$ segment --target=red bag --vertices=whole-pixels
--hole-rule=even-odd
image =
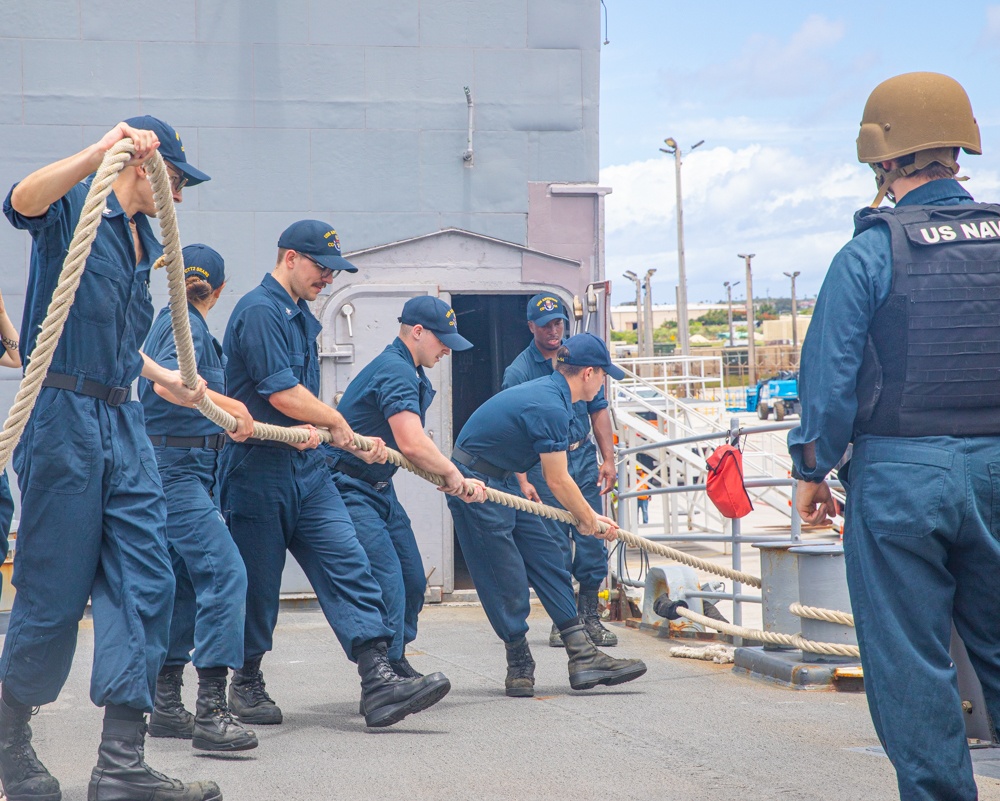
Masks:
[[[717,447],[707,461],[708,474],[707,483],[707,494],[723,516],[732,519],[744,517],[754,509],[744,484],[742,454],[736,447],[727,444]]]

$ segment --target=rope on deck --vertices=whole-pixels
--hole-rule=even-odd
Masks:
[[[705,647],[683,646],[670,647],[669,653],[671,657],[685,658],[708,661],[718,664],[728,664],[734,662],[734,649],[721,643],[714,643]]]

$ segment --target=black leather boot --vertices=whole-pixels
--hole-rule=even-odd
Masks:
[[[226,703],[226,677],[199,677],[199,689],[192,741],[192,746],[198,750],[228,752],[248,750],[258,747],[258,741],[254,732],[232,717]]]
[[[549,634],[549,646],[556,648],[563,648],[564,646],[558,626],[553,623]]]
[[[0,773],[4,794],[9,801],[61,801],[62,796],[59,784],[38,759],[31,744],[31,730],[29,723],[32,713],[31,708],[26,706],[15,708],[0,699]]]
[[[581,588],[578,596],[577,607],[589,635],[594,645],[601,647],[612,647],[618,645],[618,638],[615,634],[603,626],[599,613],[598,588],[594,588],[586,591]]]
[[[183,685],[182,670],[163,671],[157,676],[154,708],[149,719],[149,736],[168,738],[191,739],[194,726],[194,716],[182,705],[181,690]]]
[[[422,678],[424,675],[415,670],[404,655],[398,660],[390,660],[389,664],[396,675],[402,678]],[[359,702],[359,715],[365,715],[364,698]]]
[[[390,664],[396,674],[401,677],[406,678],[421,678],[425,675],[420,673],[408,662],[404,654],[399,660],[390,660]]]
[[[402,678],[394,672],[387,657],[387,649],[384,642],[375,642],[357,655],[358,672],[361,677],[362,693],[361,705],[367,727],[383,727],[393,725],[408,715],[424,710],[441,700],[451,689],[450,681],[440,672],[417,678]]]
[[[244,664],[242,669],[234,670],[229,689],[228,699],[230,712],[244,723],[255,725],[273,725],[280,724],[283,718],[281,710],[267,694],[260,666],[260,658]]]
[[[590,640],[585,626],[581,623],[562,629],[562,636],[569,658],[568,670],[571,687],[575,690],[590,689],[598,685],[616,685],[636,679],[643,675],[647,669],[643,661],[635,659],[616,659],[599,651]]]
[[[88,790],[88,801],[222,801],[222,794],[217,784],[211,781],[186,784],[166,776],[150,768],[144,761],[144,744],[146,725],[144,721],[135,722],[105,718],[97,765],[93,770]]]
[[[506,695],[510,697],[534,697],[534,673],[535,663],[533,659],[526,639],[522,638],[514,643],[505,643],[507,662],[507,673],[505,681]]]

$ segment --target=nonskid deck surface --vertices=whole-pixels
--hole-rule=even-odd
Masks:
[[[621,644],[608,653],[645,659],[649,673],[631,684],[576,693],[569,689],[564,652],[547,647],[550,622],[538,606],[533,606],[529,639],[537,665],[535,699],[511,699],[504,696],[505,653],[479,606],[426,606],[416,649],[409,651],[412,664],[423,672],[442,670],[454,687],[439,704],[388,729],[366,730],[358,713],[359,679],[318,611],[282,612],[275,635],[275,650],[263,662],[268,689],[285,713],[284,725],[259,729],[260,747],[251,753],[219,757],[198,755],[182,740],[147,740],[147,759],[152,766],[182,779],[216,779],[228,801],[316,800],[413,801],[436,798],[588,801],[592,799],[718,799],[777,798],[814,799],[863,798],[869,801],[896,799],[895,780],[889,761],[864,750],[878,746],[863,694],[785,690],[733,675],[729,667],[668,657],[667,643],[642,632],[615,625]],[[88,686],[93,631],[85,623],[70,680],[58,702],[44,707],[32,722],[38,754],[63,784],[65,801],[83,801],[98,745],[101,713],[90,704]],[[980,798],[1000,800],[1000,781],[979,776]],[[192,709],[197,679],[189,667],[183,694]]]

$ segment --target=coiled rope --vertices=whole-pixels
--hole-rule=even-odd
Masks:
[[[125,137],[107,151],[91,185],[54,292],[13,405],[0,435],[0,471],[6,467],[27,423],[52,360],[82,276],[113,183],[134,152],[132,140]],[[152,185],[166,263],[172,325],[183,383],[192,389],[198,386],[197,364],[189,322],[180,239],[168,175],[161,155],[156,151],[145,161],[146,173]],[[703,560],[662,544],[648,540],[620,528],[615,535],[628,546],[655,553],[691,567],[757,588],[762,587],[761,578]],[[857,647],[812,643],[797,637],[735,627],[684,609],[679,612],[693,621],[733,635],[838,655],[857,656]],[[497,504],[578,526],[579,522],[571,513],[487,487],[486,499]],[[253,437],[288,443],[308,441],[309,435],[305,429],[281,427],[254,421]],[[421,469],[396,450],[387,447],[388,461],[440,487],[446,483],[442,476]],[[206,397],[196,406],[203,415],[229,432],[237,428],[237,420]],[[355,433],[354,446],[365,451],[372,449],[373,441]],[[329,443],[332,438],[328,430],[320,429],[320,439]],[[813,613],[828,612],[838,616],[844,613],[800,607]],[[603,534],[609,528],[601,522],[600,529]]]

